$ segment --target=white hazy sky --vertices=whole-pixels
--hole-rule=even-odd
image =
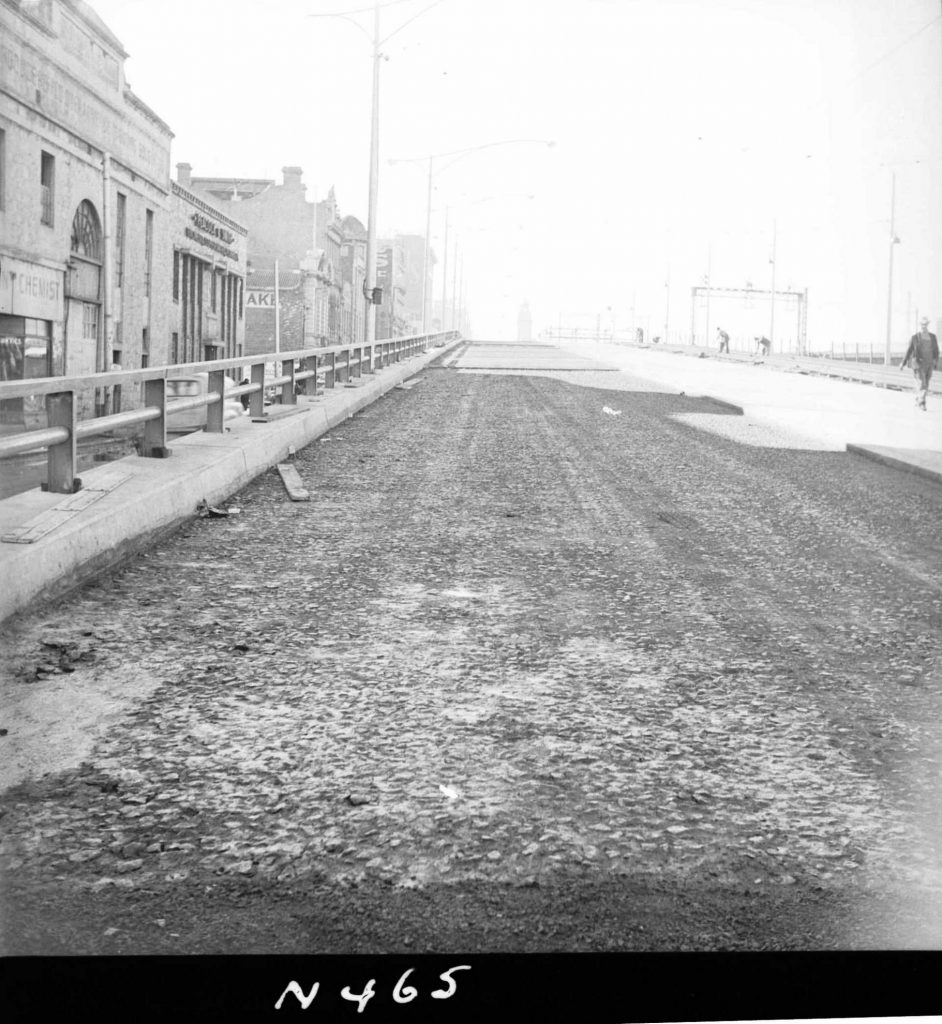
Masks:
[[[886,336],[891,173],[897,175],[893,337],[901,347],[918,312],[942,318],[942,3],[938,0],[437,0],[385,0],[380,15],[386,60],[381,64],[379,233],[425,231],[428,161],[389,163],[474,147],[478,152],[434,161],[432,243],[441,256],[446,206],[449,211],[450,289],[456,243],[476,336],[513,337],[520,303],[529,300],[536,330],[554,325],[637,324],[662,334],[669,304],[670,331],[690,331],[690,290],[709,270],[715,287],[770,287],[773,222],[776,229],[776,288],[809,289],[809,335],[813,344],[882,345]],[[175,131],[172,160],[192,162],[195,174],[280,178],[283,165],[302,165],[310,199],[334,185],[341,210],[366,220],[370,113],[372,4],[366,0],[91,0],[130,54],[126,69],[130,85]],[[711,321],[743,333],[768,332],[768,311],[715,306]],[[783,305],[776,312],[777,337],[793,331]],[[309,16],[346,11],[350,18]]]

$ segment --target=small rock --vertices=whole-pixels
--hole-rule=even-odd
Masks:
[[[169,882],[178,882],[186,880],[189,876],[189,871],[185,869],[170,873],[165,876],[165,880]]]
[[[166,921],[165,919],[156,919],[155,922],[156,925],[161,928],[165,927]]]
[[[495,850],[490,852],[486,855],[488,860],[495,861],[501,859],[501,852]]]
[[[91,849],[89,850],[79,851],[70,855],[68,859],[70,862],[77,863],[81,863],[89,861],[99,856],[101,851],[98,849]]]
[[[139,841],[133,841],[123,846],[122,851],[124,857],[129,860],[137,858],[144,852],[145,848],[144,844]]]
[[[114,927],[108,927],[103,933],[105,937],[110,937],[118,932],[118,928]]]
[[[119,874],[124,874],[138,870],[143,866],[143,860],[138,858],[136,859],[131,859],[117,862],[116,869]]]
[[[369,798],[360,794],[348,794],[345,799],[346,803],[352,806],[362,806],[370,803]]]

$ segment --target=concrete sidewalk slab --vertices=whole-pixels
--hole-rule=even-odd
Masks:
[[[0,593],[0,622],[39,600],[56,597],[113,565],[195,516],[199,501],[218,506],[253,479],[347,419],[437,359],[461,341],[455,341],[361,377],[359,388],[336,387],[309,401],[302,395],[295,409],[277,408],[276,413],[260,424],[247,416],[228,421],[226,434],[191,433],[173,441],[169,458],[151,459],[133,456],[98,466],[82,474],[83,487],[93,490],[96,480],[119,469],[130,478],[33,543],[0,543],[0,576],[5,581]],[[61,503],[64,496],[34,489],[0,501],[0,536],[11,533]]]
[[[739,360],[689,358],[689,353],[676,353],[585,342],[578,347],[582,355],[616,362],[624,372],[662,383],[671,390],[730,403],[755,420],[783,427],[795,437],[835,451],[876,452],[895,461],[891,464],[900,468],[909,465],[924,478],[935,480],[934,469],[942,457],[942,403],[930,401],[928,413],[915,407],[911,394],[865,384],[850,377],[792,374]]]

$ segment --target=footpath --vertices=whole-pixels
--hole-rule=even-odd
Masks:
[[[0,623],[35,602],[58,597],[148,545],[158,536],[197,516],[200,504],[225,507],[225,498],[423,369],[462,341],[458,340],[323,391],[315,397],[298,396],[296,406],[267,406],[267,422],[257,423],[248,415],[227,421],[225,434],[192,433],[172,441],[170,458],[154,459],[131,456],[81,472],[82,490],[72,495],[49,493],[37,488],[0,500],[0,579]]]
[[[935,374],[926,412],[915,406],[912,372],[893,367],[811,358],[796,359],[785,355],[755,358],[741,353],[727,355],[704,349],[673,347],[669,349],[588,342],[567,347],[568,351],[616,365],[622,370],[691,394],[701,394],[734,406],[755,419],[772,423],[830,446],[942,484],[942,374]]]

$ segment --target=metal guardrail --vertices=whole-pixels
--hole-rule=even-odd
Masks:
[[[73,493],[82,487],[76,474],[77,440],[144,423],[144,434],[140,452],[144,457],[166,457],[169,453],[166,418],[171,414],[203,406],[207,408],[206,432],[221,433],[224,429],[224,398],[249,395],[249,415],[254,419],[264,418],[264,392],[279,387],[281,405],[296,404],[297,385],[303,383],[306,396],[317,396],[318,374],[323,373],[325,387],[329,388],[427,350],[430,344],[458,339],[459,332],[452,332],[378,340],[369,345],[361,344],[308,349],[124,371],[0,382],[0,400],[45,395],[48,427],[0,437],[0,459],[39,449],[48,449],[46,490],[57,493]],[[88,390],[142,383],[143,407],[79,422],[76,395]],[[167,378],[202,372],[208,373],[207,393],[192,397],[167,400]],[[251,366],[250,383],[225,389],[226,370],[242,370]],[[281,364],[281,376],[265,378],[265,366],[271,363]]]

